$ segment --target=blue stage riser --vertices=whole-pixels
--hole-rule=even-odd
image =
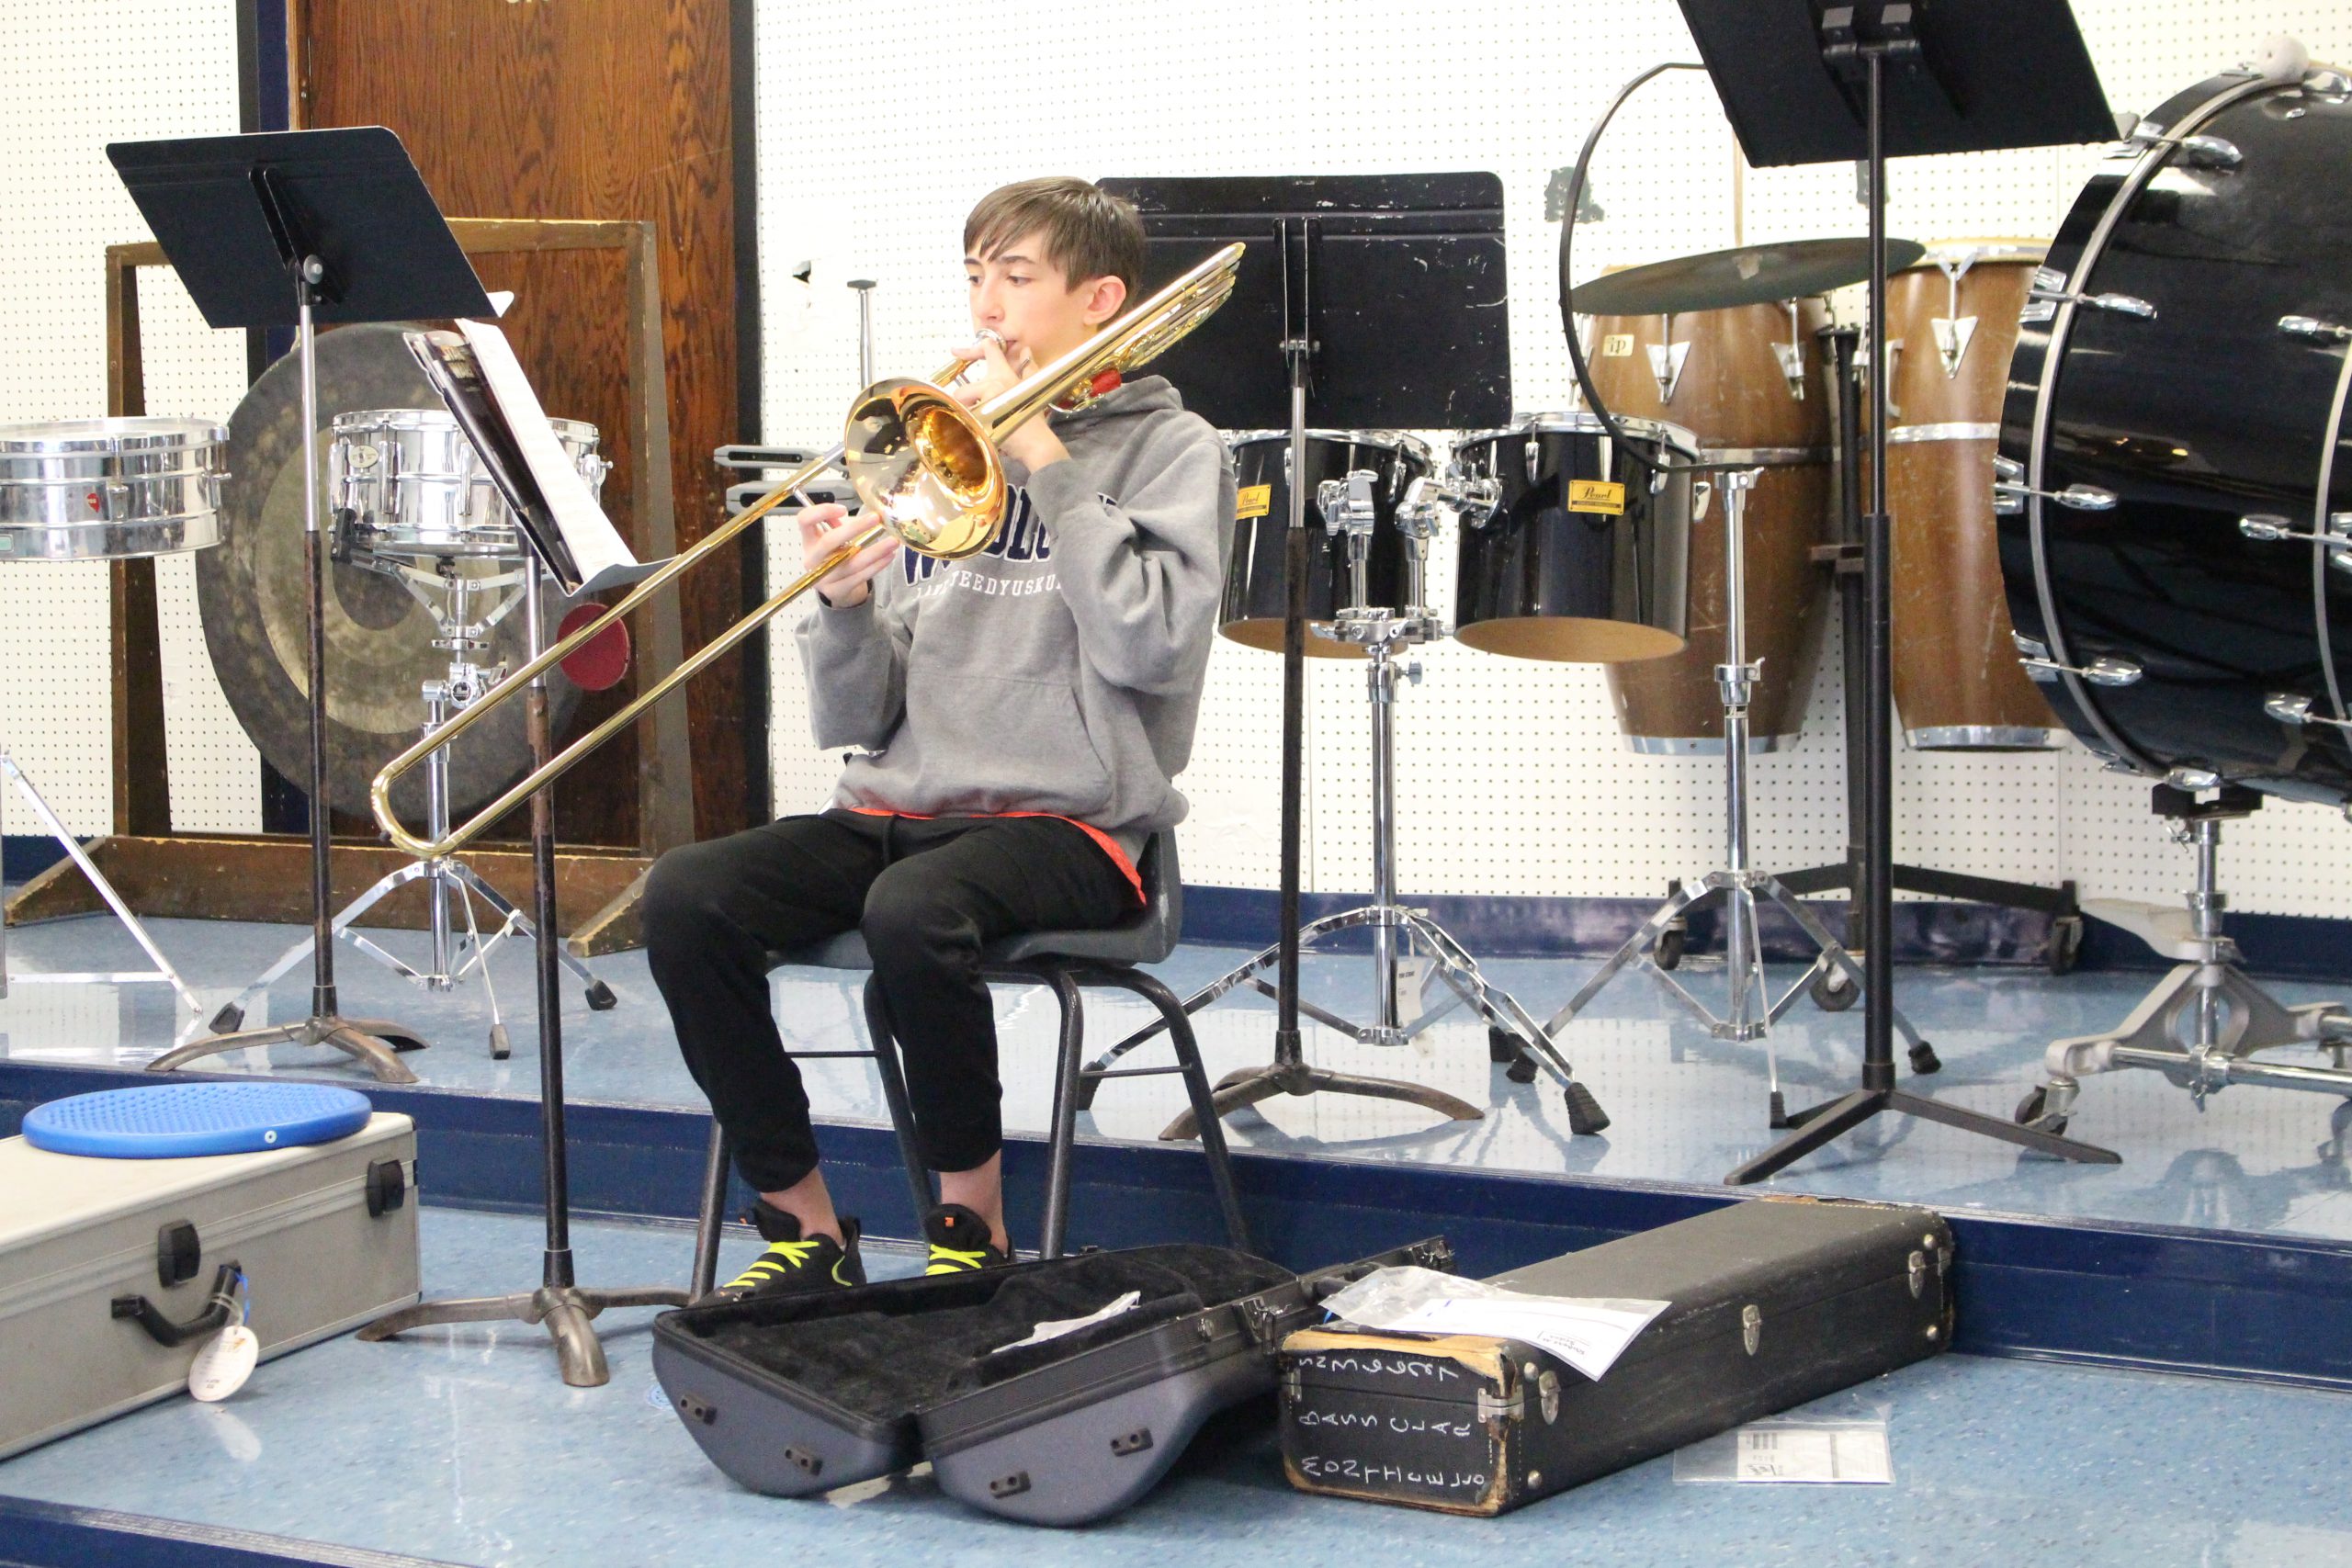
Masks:
[[[1958,1349],[2352,1388],[2352,1247],[2105,1223],[2068,1223],[1962,1213],[1948,1215],[1957,1237]],[[1429,1235],[1450,1237],[1466,1274],[1484,1275],[1678,1220],[1736,1198],[1715,1188],[1239,1154],[1234,1163],[1258,1250],[1295,1268],[1365,1255]],[[535,1101],[375,1087],[368,1091],[379,1109],[408,1113],[419,1125],[421,1189],[427,1201],[515,1210],[540,1204]],[[573,1199],[579,1213],[682,1219],[694,1215],[710,1122],[680,1110],[591,1105],[572,1108],[570,1120]],[[1175,1239],[1218,1240],[1221,1234],[1197,1146],[1084,1144],[1074,1158],[1071,1242],[1114,1247]],[[893,1138],[880,1127],[823,1125],[819,1132],[836,1199],[879,1236],[913,1233]],[[130,1073],[0,1063],[0,1132],[12,1132],[30,1103],[136,1080]],[[1041,1140],[1014,1138],[1005,1153],[1012,1220],[1018,1235],[1035,1235],[1046,1156]],[[729,1214],[750,1202],[736,1182]],[[677,1273],[686,1273],[688,1249],[682,1235]]]

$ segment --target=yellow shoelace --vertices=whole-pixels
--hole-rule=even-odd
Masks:
[[[727,1289],[752,1287],[807,1266],[820,1243],[812,1240],[775,1242],[741,1274],[728,1283]]]
[[[986,1264],[986,1248],[967,1251],[950,1248],[933,1243],[930,1251],[930,1262],[925,1271],[927,1276],[978,1270]]]

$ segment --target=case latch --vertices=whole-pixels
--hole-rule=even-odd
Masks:
[[[1916,1299],[1922,1295],[1928,1269],[1928,1258],[1924,1252],[1914,1250],[1907,1257],[1907,1281],[1910,1293]]]
[[[1501,1420],[1514,1422],[1521,1420],[1524,1412],[1523,1389],[1514,1389],[1508,1398],[1501,1398],[1482,1386],[1477,1392],[1476,1404],[1477,1420],[1483,1422]]]
[[[1747,1355],[1753,1357],[1759,1349],[1762,1320],[1760,1308],[1753,1303],[1743,1306],[1741,1315],[1742,1342]]]

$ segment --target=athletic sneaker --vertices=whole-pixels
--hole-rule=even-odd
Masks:
[[[944,1203],[930,1210],[922,1224],[929,1246],[926,1275],[944,1275],[1005,1266],[1011,1261],[1006,1253],[991,1245],[989,1225],[981,1216],[966,1206]]]
[[[705,1302],[731,1302],[753,1298],[861,1286],[867,1282],[859,1250],[861,1227],[855,1217],[841,1216],[842,1243],[825,1235],[804,1241],[797,1218],[757,1200],[751,1216],[760,1234],[770,1245],[764,1252],[739,1276],[704,1298]]]

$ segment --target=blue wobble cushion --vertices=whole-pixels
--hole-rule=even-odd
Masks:
[[[318,1084],[263,1082],[192,1082],[90,1092],[45,1103],[26,1113],[22,1134],[35,1148],[64,1154],[115,1158],[164,1158],[253,1152],[333,1141],[355,1134],[368,1122],[372,1108],[365,1096],[350,1089]]]

